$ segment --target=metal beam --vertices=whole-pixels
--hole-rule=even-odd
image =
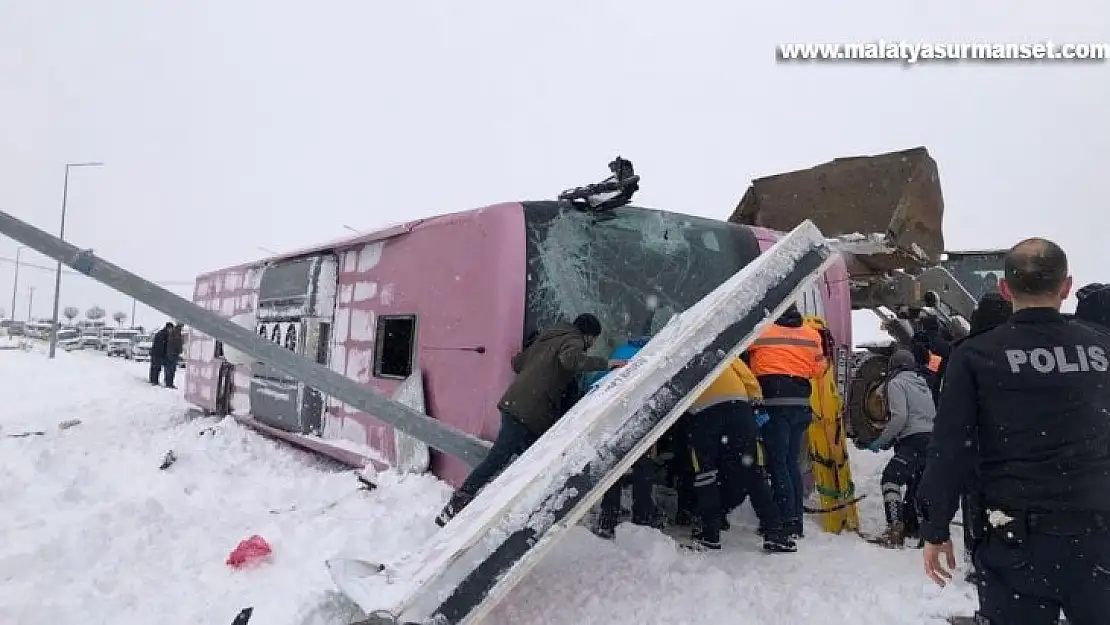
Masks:
[[[93,255],[91,250],[82,250],[5,212],[0,211],[0,232],[33,249],[202,332],[207,335],[295,378],[303,383],[370,415],[424,442],[432,448],[455,457],[474,467],[488,453],[489,443],[380,395],[353,380],[268,341],[261,339],[251,332],[157,285]]]

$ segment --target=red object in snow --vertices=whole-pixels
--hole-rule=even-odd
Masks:
[[[265,539],[258,535],[254,535],[240,542],[236,548],[231,552],[226,562],[226,564],[234,568],[241,568],[246,565],[258,562],[269,556],[272,550],[270,546]]]

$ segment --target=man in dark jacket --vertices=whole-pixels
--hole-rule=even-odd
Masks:
[[[1097,325],[1104,329],[1110,329],[1110,284],[1093,283],[1085,286],[1076,293],[1078,303],[1074,317],[1078,320]]]
[[[163,363],[165,386],[168,388],[176,388],[174,383],[176,373],[183,351],[183,324],[179,323],[174,326],[167,324],[169,330],[166,342],[166,348],[165,358]]]
[[[501,415],[501,428],[486,458],[473,470],[460,488],[453,495],[436,519],[437,525],[443,526],[469,503],[479,491],[509,464],[515,456],[521,455],[564,414],[565,392],[580,373],[610,369],[608,359],[588,355],[587,351],[603,330],[596,316],[587,313],[578,316],[573,324],[559,323],[541,332],[533,342],[512,358],[511,365],[517,376],[503,395],[498,405]]]
[[[159,385],[159,380],[163,366],[167,358],[167,351],[169,336],[173,327],[173,323],[167,322],[164,327],[155,334],[152,339],[152,345],[150,351],[150,357],[149,380],[150,384],[155,386]]]
[[[948,530],[968,475],[977,466],[979,493],[983,496],[985,536],[975,549],[981,622],[1012,625],[1045,625],[1056,623],[1062,609],[1070,623],[1104,623],[1110,610],[1110,585],[1106,567],[1110,560],[1110,374],[1110,335],[1081,321],[1069,320],[1058,311],[1072,287],[1064,251],[1045,239],[1029,239],[1013,247],[1006,256],[1002,293],[1013,303],[1015,311],[1006,324],[967,340],[950,356],[926,469],[918,490],[923,513],[924,563],[927,576],[943,586],[952,574],[940,561],[942,553],[951,568],[955,560]],[[978,451],[967,444],[978,437]]]
[[[969,336],[955,342],[952,347],[953,351],[969,338],[983,334],[1006,322],[1013,313],[1013,305],[996,291],[984,294],[971,316]],[[977,480],[974,473],[968,476],[968,483],[961,497],[960,506],[962,514],[964,537],[964,545],[967,561],[972,563],[975,543],[982,539],[982,532],[978,521],[981,517],[982,505],[978,492]],[[938,374],[940,389],[943,392],[944,378],[947,368],[948,358],[941,362]],[[973,564],[965,577],[969,583],[975,583],[977,579]],[[978,449],[977,441],[974,437],[969,441],[973,449]]]

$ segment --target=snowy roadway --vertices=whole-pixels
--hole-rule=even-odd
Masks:
[[[53,363],[41,353],[4,350],[0,354],[0,601],[0,623],[18,625],[229,624],[242,607],[255,607],[251,625],[348,625],[351,607],[333,593],[323,560],[336,555],[386,560],[418,547],[435,529],[432,519],[448,495],[448,487],[430,477],[382,475],[379,490],[359,492],[353,473],[261,437],[227,420],[184,418],[188,407],[179,392],[147,385],[144,365],[83,353],[60,353]],[[851,536],[829,536],[810,525],[796,555],[764,555],[753,532],[755,518],[748,507],[736,514],[722,554],[680,555],[669,538],[642,528],[621,526],[614,544],[577,528],[544,560],[488,619],[489,624],[772,624],[833,623],[881,625],[943,623],[940,616],[973,612],[973,589],[961,581],[941,592],[923,576],[919,550],[886,551]],[[877,476],[887,456],[860,452],[853,457],[857,486],[870,497],[860,505],[866,532],[876,532],[882,523]],[[231,549],[255,533],[274,547],[269,561],[237,571],[224,564]],[[163,472],[158,467],[171,448],[179,460]],[[80,418],[81,424],[60,430],[59,423]],[[26,431],[44,431],[43,436],[9,437]]]

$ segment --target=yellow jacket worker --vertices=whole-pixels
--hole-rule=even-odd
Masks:
[[[741,359],[735,358],[696,400],[689,410],[688,440],[696,507],[701,521],[692,531],[690,548],[697,550],[719,550],[722,520],[731,502],[739,501],[738,489],[746,489],[759,518],[764,541],[763,548],[769,552],[795,552],[796,546],[786,533],[769,487],[759,475],[756,461],[758,432],[751,402],[763,399],[761,389],[754,374]]]

